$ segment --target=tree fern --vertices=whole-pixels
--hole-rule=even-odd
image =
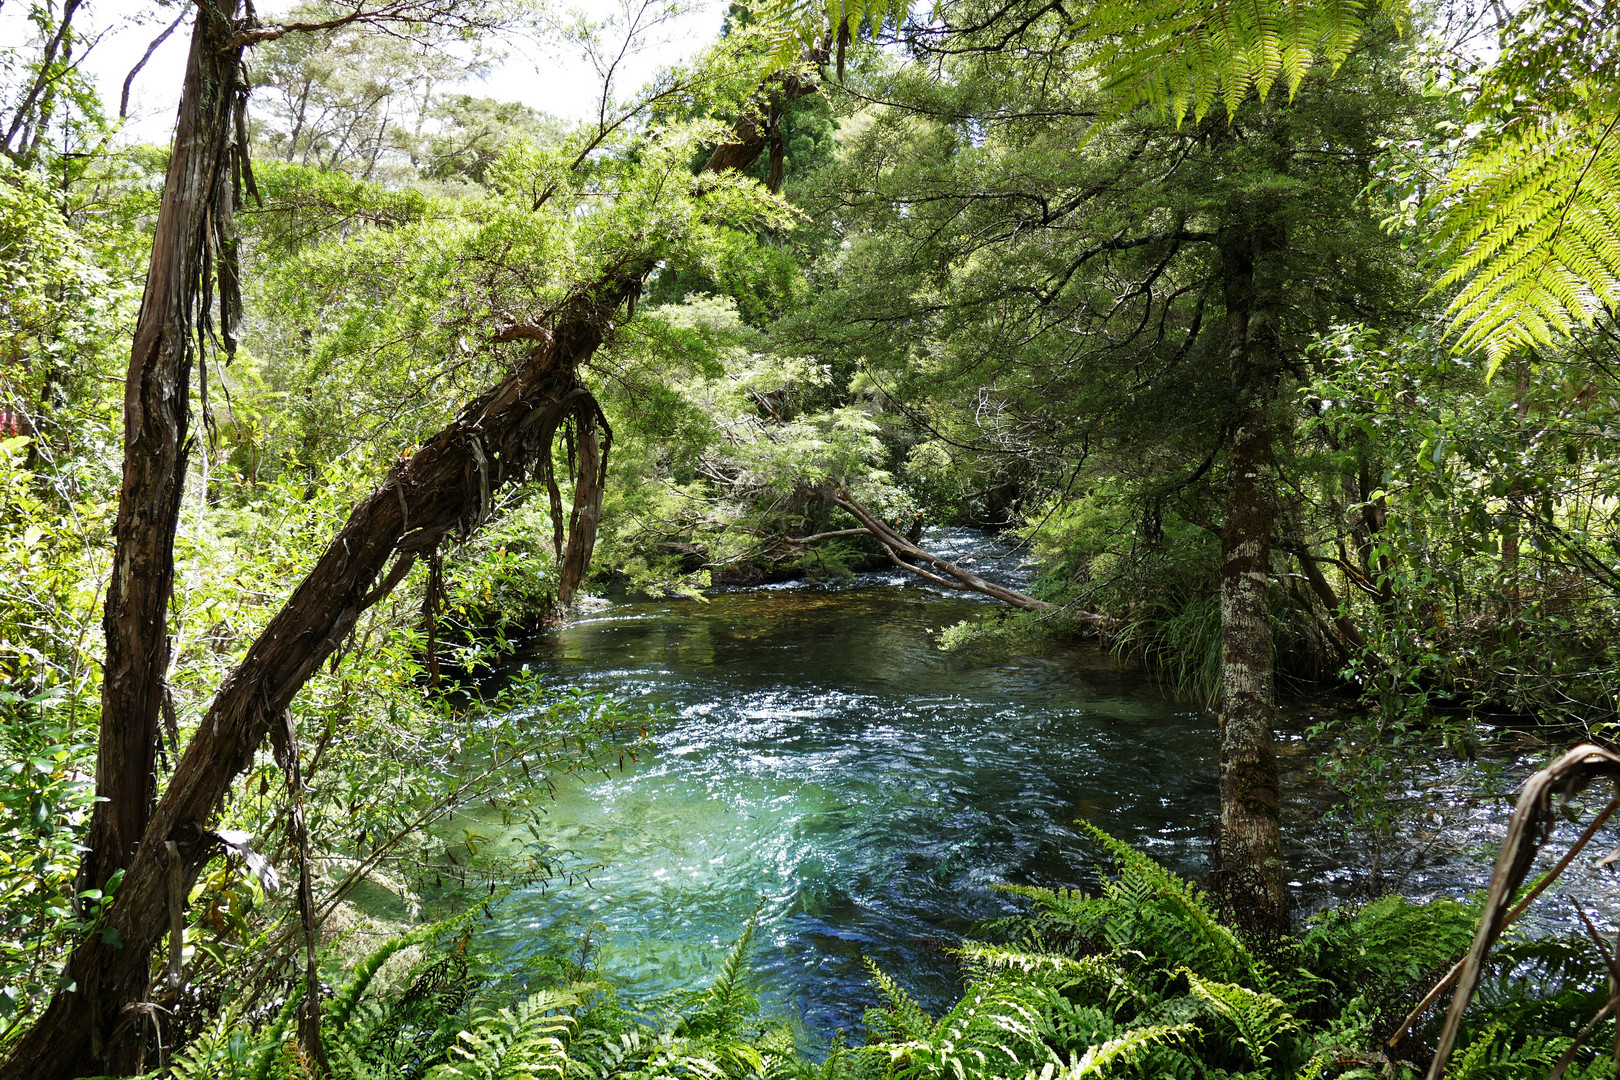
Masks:
[[[779,47],[774,61],[780,65],[791,63],[805,48],[826,48],[832,51],[839,77],[843,77],[846,48],[851,41],[863,36],[874,37],[885,30],[897,30],[911,12],[913,6],[905,0],[781,0],[767,9],[767,17],[780,28]]]
[[[1190,114],[1199,121],[1219,102],[1230,116],[1251,92],[1263,99],[1280,83],[1291,99],[1311,67],[1320,61],[1336,68],[1348,55],[1364,31],[1366,12],[1376,4],[1347,0],[1155,0],[1140,3],[1114,2],[1088,5],[1085,19],[1073,28],[1082,44],[1093,50],[1091,64],[1113,105],[1107,115],[1116,116],[1145,103],[1179,123]]]
[[[1577,0],[1536,0],[1519,11],[1502,58],[1475,100],[1470,118],[1473,133],[1460,160],[1428,204],[1439,215],[1435,248],[1448,265],[1438,289],[1458,288],[1447,312],[1460,349],[1485,349],[1494,370],[1514,348],[1548,345],[1620,303],[1620,62],[1616,56],[1620,30],[1599,6]]]
[[[1085,6],[1085,18],[1065,30],[1085,51],[1110,104],[1103,119],[1115,119],[1139,105],[1148,104],[1179,123],[1189,114],[1200,120],[1219,101],[1230,115],[1251,92],[1263,99],[1280,83],[1291,98],[1312,66],[1320,61],[1337,68],[1361,37],[1369,8],[1394,6],[1354,0],[1111,0]],[[790,62],[801,48],[825,41],[836,50],[838,71],[842,77],[844,47],[851,39],[900,26],[912,9],[904,0],[782,0],[768,14],[785,32],[778,63]]]

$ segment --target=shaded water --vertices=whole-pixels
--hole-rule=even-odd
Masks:
[[[766,1010],[799,1018],[813,1042],[856,1028],[873,999],[862,959],[869,956],[936,1011],[958,997],[954,966],[942,951],[980,920],[1015,910],[993,884],[1085,885],[1097,854],[1072,823],[1089,819],[1183,872],[1200,874],[1217,805],[1214,721],[1206,712],[1166,697],[1151,678],[1088,649],[989,663],[939,651],[932,634],[982,610],[982,601],[932,588],[897,573],[864,576],[843,585],[776,587],[721,593],[706,603],[681,600],[619,602],[536,641],[520,659],[552,682],[605,692],[665,711],[653,755],[619,775],[563,788],[541,832],[547,845],[600,868],[585,883],[531,890],[506,901],[492,943],[514,951],[564,951],[594,922],[597,965],[638,995],[689,987],[706,980],[756,904],[763,902],[763,926],[755,956]],[[1312,805],[1296,801],[1289,821],[1290,860],[1311,903],[1352,885]],[[1483,879],[1465,838],[1419,866],[1411,885],[1419,892],[1452,892]],[[978,564],[977,571],[1017,584],[1017,558],[964,532],[936,532],[928,546]],[[1298,739],[1284,747],[1293,790],[1309,789],[1310,757]],[[1487,809],[1480,824],[1499,823],[1500,813]]]

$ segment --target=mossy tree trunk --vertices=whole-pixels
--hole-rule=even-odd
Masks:
[[[1276,713],[1273,647],[1268,599],[1271,534],[1275,515],[1270,480],[1273,435],[1271,417],[1281,373],[1276,320],[1279,305],[1272,273],[1287,240],[1282,227],[1262,221],[1229,226],[1220,242],[1229,354],[1235,406],[1229,435],[1226,519],[1222,528],[1219,573],[1221,602],[1220,785],[1221,822],[1215,885],[1230,914],[1241,923],[1261,930],[1286,927],[1290,906],[1283,878],[1279,820],[1280,788],[1273,733]]]

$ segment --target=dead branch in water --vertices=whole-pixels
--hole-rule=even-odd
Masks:
[[[842,482],[837,482],[833,502],[862,524],[860,530],[839,530],[803,538],[803,542],[835,536],[865,533],[874,537],[895,565],[930,582],[953,590],[978,592],[1023,610],[1049,612],[1064,610],[1059,606],[996,584],[976,575],[952,562],[923,550],[857,501]],[[1107,617],[1089,612],[1069,612],[1079,621],[1101,626],[1109,621]]]

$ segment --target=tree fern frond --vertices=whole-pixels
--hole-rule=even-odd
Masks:
[[[1292,99],[1311,66],[1320,61],[1336,68],[1348,55],[1364,31],[1367,4],[1354,0],[1187,0],[1171,4],[1092,4],[1084,21],[1072,28],[1082,46],[1093,50],[1093,64],[1113,103],[1106,116],[1115,119],[1139,105],[1150,105],[1180,124],[1189,114],[1200,121],[1219,100],[1231,116],[1251,91],[1263,100],[1280,83]]]
[[[1503,60],[1489,73],[1472,109],[1471,139],[1443,185],[1427,201],[1439,224],[1432,244],[1446,267],[1435,292],[1456,289],[1446,313],[1459,350],[1486,351],[1492,373],[1508,353],[1520,348],[1550,345],[1620,303],[1620,71],[1615,70],[1620,31],[1612,21],[1594,17],[1586,7],[1533,0],[1521,7],[1508,31]]]

